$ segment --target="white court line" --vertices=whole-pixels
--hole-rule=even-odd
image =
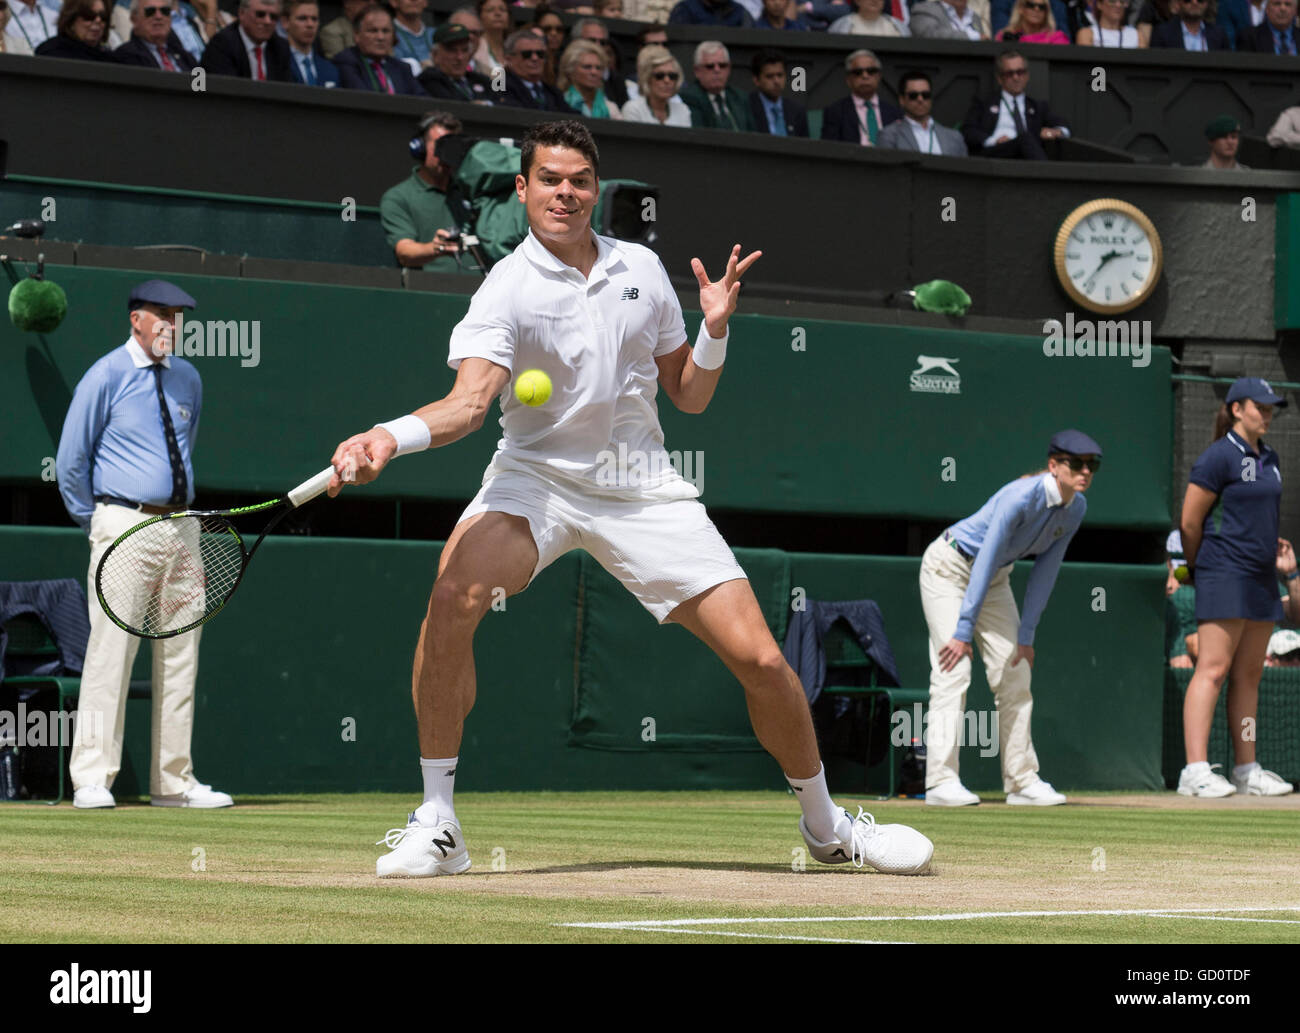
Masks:
[[[1184,915],[1265,912],[1300,912],[1300,906],[1258,906],[1241,908],[1129,909],[981,912],[902,916],[828,916],[717,918],[694,918],[608,922],[556,923],[563,927],[626,930],[676,928],[691,926],[748,924],[773,924],[841,922],[959,921],[976,919],[1001,918],[1099,916],[1135,916],[1172,917]]]
[[[643,927],[639,931],[708,936],[719,936],[808,942],[868,945],[893,945],[912,944],[914,941],[886,941],[786,935],[782,934],[747,933],[718,930],[690,929],[671,926]]]
[[[1179,915],[1164,913],[1154,916],[1172,918],[1183,917],[1195,920],[1228,921],[1235,922],[1285,924],[1300,924],[1300,920],[1262,919],[1258,918],[1211,916],[1207,915]]]

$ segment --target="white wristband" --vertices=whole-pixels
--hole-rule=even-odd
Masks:
[[[723,337],[715,339],[709,335],[706,323],[702,320],[692,354],[693,359],[697,367],[710,370],[719,368],[724,364],[729,333],[725,333]]]
[[[431,440],[430,430],[421,418],[412,414],[385,423],[375,424],[376,428],[387,430],[396,439],[398,447],[394,457],[425,450],[429,447]]]

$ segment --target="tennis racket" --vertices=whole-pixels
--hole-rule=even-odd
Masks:
[[[283,517],[325,491],[334,472],[332,465],[290,491],[285,495],[262,503],[225,510],[190,510],[153,517],[134,526],[114,541],[96,567],[95,590],[104,612],[119,628],[145,639],[163,639],[191,631],[214,617],[230,600],[260,544]],[[250,550],[228,519],[261,512],[272,516]],[[355,473],[355,457],[349,454],[341,479],[350,481]]]

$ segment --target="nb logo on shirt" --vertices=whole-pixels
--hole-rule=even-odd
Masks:
[[[639,295],[639,289],[634,287],[623,288],[620,300],[636,300]]]

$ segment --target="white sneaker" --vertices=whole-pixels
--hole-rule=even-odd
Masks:
[[[958,779],[953,779],[932,788],[928,788],[925,793],[926,805],[955,807],[973,805],[978,805],[981,800],[978,796],[964,787]]]
[[[84,809],[115,808],[115,800],[111,793],[106,787],[99,785],[78,787],[74,792],[73,807]]]
[[[376,873],[379,878],[398,877],[423,877],[458,874],[470,870],[471,862],[461,829],[457,823],[446,819],[435,826],[421,825],[412,811],[405,828],[392,829],[374,845],[386,844],[392,851],[376,861]]]
[[[161,795],[151,796],[151,806],[168,807],[180,807],[214,809],[233,806],[234,801],[230,795],[212,789],[211,785],[195,784],[183,793],[178,795]]]
[[[1260,796],[1281,796],[1293,792],[1293,786],[1275,773],[1257,766],[1245,778],[1240,778],[1234,773],[1231,780],[1236,791],[1245,795]]]
[[[1181,771],[1177,794],[1204,798],[1220,798],[1232,795],[1237,791],[1228,780],[1212,769],[1222,766],[1217,764],[1197,775],[1189,775],[1187,766]]]
[[[933,843],[919,831],[902,824],[876,825],[873,816],[860,808],[857,818],[853,820],[852,842],[848,843],[842,841],[820,842],[810,834],[802,817],[799,822],[799,830],[815,859],[823,863],[834,864],[850,862],[860,868],[867,864],[883,873],[904,875],[921,874],[927,870],[934,851]],[[853,818],[846,810],[845,816]]]
[[[1046,781],[1040,779],[1025,788],[1007,795],[1006,803],[1010,805],[1054,806],[1066,803],[1066,796],[1056,790]]]

